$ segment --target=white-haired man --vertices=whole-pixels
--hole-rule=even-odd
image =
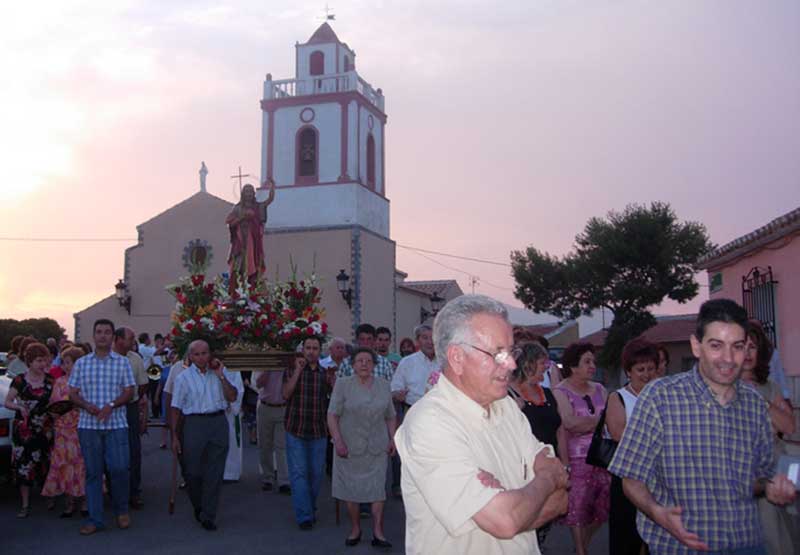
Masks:
[[[188,354],[191,365],[175,379],[171,408],[172,446],[174,454],[182,457],[182,466],[195,516],[205,530],[217,530],[215,519],[229,445],[229,432],[224,410],[237,399],[238,391],[228,378],[227,373],[219,360],[211,358],[209,346],[205,341],[196,340],[189,345]],[[177,429],[183,415],[181,434]]]
[[[406,553],[411,554],[445,553],[508,554],[539,554],[535,529],[566,511],[568,479],[567,471],[548,447],[537,440],[530,432],[530,426],[514,401],[507,396],[509,377],[515,366],[512,330],[505,307],[495,300],[479,295],[464,295],[449,302],[437,315],[434,325],[434,343],[443,371],[436,387],[413,405],[396,436],[396,444],[403,463],[402,486],[406,515]]]

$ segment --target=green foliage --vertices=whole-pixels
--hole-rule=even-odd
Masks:
[[[44,318],[37,318],[27,319],[19,321],[14,319],[0,319],[0,351],[10,352],[10,347],[11,339],[17,335],[29,335],[34,337],[43,342],[50,337],[57,339],[61,338],[64,334],[65,330],[52,318],[42,317]]]
[[[549,313],[567,318],[576,318],[603,307],[613,311],[614,317],[600,361],[605,368],[616,368],[623,345],[656,323],[648,309],[668,298],[683,304],[695,297],[699,287],[694,278],[696,264],[699,258],[713,248],[704,226],[696,222],[679,222],[672,208],[667,203],[655,202],[648,206],[628,205],[623,212],[610,212],[605,219],[596,217],[589,220],[584,229],[575,239],[575,251],[560,258],[541,252],[533,247],[511,253],[512,273],[516,281],[515,296],[533,311]]]

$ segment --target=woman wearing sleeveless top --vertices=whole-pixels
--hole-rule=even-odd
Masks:
[[[770,361],[773,353],[773,348],[759,321],[751,321],[747,336],[744,361],[742,367],[742,380],[758,391],[768,405],[768,411],[774,432],[774,446],[775,460],[785,453],[785,446],[777,434],[792,435],[795,430],[792,409],[783,397],[780,386],[769,378]],[[768,555],[785,555],[797,553],[798,537],[800,537],[800,523],[797,516],[790,515],[784,507],[780,507],[770,502],[762,495],[758,500],[759,515],[761,520]]]
[[[622,364],[628,383],[609,396],[606,423],[609,434],[617,443],[621,440],[626,424],[630,419],[639,394],[648,382],[656,378],[659,361],[658,345],[643,339],[634,339],[626,344],[622,353]],[[612,475],[610,498],[611,510],[609,520],[609,553],[621,555],[639,555],[646,546],[636,530],[636,507],[628,500],[623,491],[621,478]]]
[[[570,527],[577,555],[585,555],[592,536],[608,518],[610,475],[605,469],[588,465],[585,461],[593,433],[605,404],[607,394],[602,384],[592,381],[596,369],[594,347],[588,343],[573,343],[566,348],[562,357],[564,380],[553,389],[566,437],[566,450],[569,458],[570,480],[568,511],[561,523]]]
[[[516,402],[528,420],[533,434],[539,441],[553,446],[554,451],[565,465],[568,459],[563,440],[559,451],[559,435],[561,435],[561,418],[558,412],[557,402],[550,389],[541,386],[549,357],[548,352],[538,343],[526,342],[519,345],[521,352],[515,359],[516,365],[509,384],[508,393]],[[538,543],[541,548],[551,527],[550,522],[536,530]]]

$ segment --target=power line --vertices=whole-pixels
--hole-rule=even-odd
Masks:
[[[430,250],[408,246],[397,243],[396,245],[401,248],[417,252],[418,253],[422,252],[452,258],[469,261],[505,267],[511,267],[510,264],[494,261],[476,258],[457,255]]]
[[[65,238],[17,237],[0,237],[0,241],[19,242],[126,242],[137,241],[137,239],[129,238]]]

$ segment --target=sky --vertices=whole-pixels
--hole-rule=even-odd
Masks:
[[[725,244],[800,205],[800,4],[794,0],[533,0],[496,2],[359,0],[332,2],[337,36],[356,50],[359,74],[386,95],[387,131],[386,189],[391,203],[392,237],[398,244],[508,264],[510,252],[531,245],[556,255],[568,253],[587,220],[632,203],[670,202],[680,219],[704,222],[714,243]],[[123,249],[135,242],[135,226],[197,191],[200,160],[208,164],[208,192],[234,201],[234,172],[259,173],[261,120],[259,101],[266,72],[278,79],[294,76],[294,42],[305,42],[322,21],[324,2],[274,1],[85,1],[23,2],[0,20],[0,200],[0,318],[54,317],[71,332],[72,314],[108,295],[123,272]],[[413,279],[457,279],[465,291],[471,291],[470,276],[479,277],[475,290],[515,305],[510,268],[397,249],[397,265]],[[691,313],[705,296],[685,305],[665,302],[656,313]],[[18,239],[120,239],[124,241],[57,242]]]

